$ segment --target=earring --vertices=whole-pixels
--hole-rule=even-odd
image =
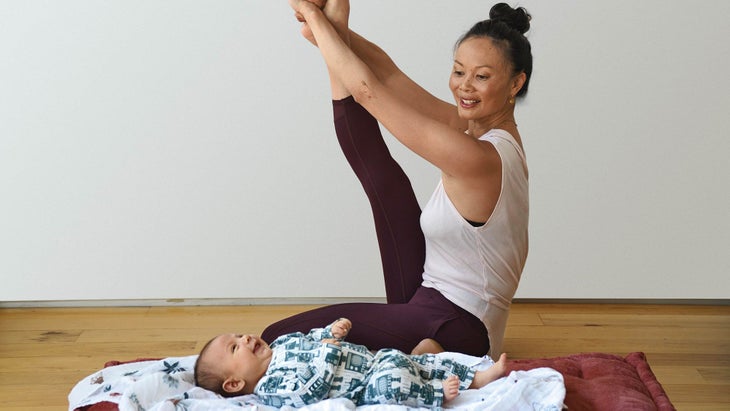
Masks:
[[[511,98],[510,96],[509,102],[510,104],[514,104],[515,103],[515,99],[513,95]]]

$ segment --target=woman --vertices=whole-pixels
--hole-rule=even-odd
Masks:
[[[384,270],[387,304],[352,303],[328,306],[294,316],[269,326],[262,335],[267,342],[285,333],[307,330],[344,316],[360,324],[350,336],[351,341],[377,349],[387,347],[418,353],[432,348],[418,344],[425,339],[435,339],[444,349],[479,356],[489,353],[493,357],[499,357],[511,299],[516,291],[527,253],[528,190],[526,165],[514,115],[514,99],[526,93],[532,69],[530,46],[523,34],[529,27],[530,17],[525,10],[498,4],[490,10],[490,19],[478,23],[458,41],[449,83],[457,106],[436,99],[404,75],[381,49],[348,29],[349,5],[346,0],[328,0],[323,8],[308,0],[289,0],[299,20],[304,22],[303,34],[318,46],[330,73],[336,132],[344,153],[364,187],[372,207]],[[404,145],[440,169],[442,178],[422,214],[407,177],[390,155],[380,133],[378,121]]]

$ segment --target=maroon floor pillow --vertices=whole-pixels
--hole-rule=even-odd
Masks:
[[[653,373],[643,352],[634,352],[624,358],[610,354],[596,353],[587,353],[561,357],[535,359],[513,360],[508,361],[508,371],[548,367],[555,369],[563,375],[566,388],[566,396],[565,403],[569,410],[612,411],[620,410],[625,411],[666,411],[675,410],[664,390]]]

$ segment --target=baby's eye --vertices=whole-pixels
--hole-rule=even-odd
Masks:
[[[486,80],[490,77],[487,75],[476,75],[476,78],[479,80]]]

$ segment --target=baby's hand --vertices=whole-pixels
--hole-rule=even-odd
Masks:
[[[344,339],[347,335],[352,327],[352,324],[350,320],[345,318],[341,318],[334,322],[331,328],[331,332],[334,337],[338,339]]]

